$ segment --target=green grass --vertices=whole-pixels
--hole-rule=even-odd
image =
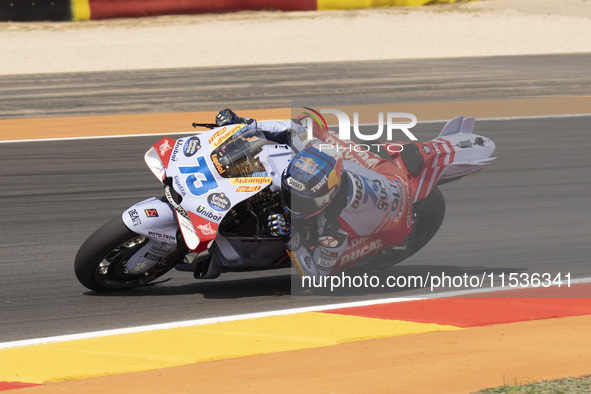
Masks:
[[[507,384],[496,388],[488,388],[477,392],[477,394],[568,394],[591,393],[591,376],[584,376],[586,377],[572,378],[568,377],[563,379],[548,381],[544,380],[539,382],[520,385]]]

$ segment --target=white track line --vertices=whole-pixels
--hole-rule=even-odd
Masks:
[[[0,144],[13,143],[36,142],[64,141],[75,140],[88,140],[99,139],[124,138],[175,135],[192,135],[200,133],[204,131],[186,131],[182,132],[153,133],[143,134],[130,134],[120,135],[98,136],[77,137],[57,138],[33,139],[11,140],[4,140],[0,141]],[[580,114],[552,115],[526,116],[503,117],[477,118],[477,121],[499,121],[516,120],[539,119],[567,118],[576,117],[587,117],[591,116],[591,113],[582,113]],[[437,120],[419,121],[418,124],[442,123],[446,123],[449,119]],[[379,123],[366,123],[365,124],[361,124],[358,126],[377,126]],[[329,125],[329,127],[336,127],[339,125]]]
[[[5,349],[18,347],[85,339],[118,335],[193,326],[266,317],[296,314],[307,312],[314,312],[345,308],[353,307],[366,306],[431,299],[455,297],[459,296],[513,290],[528,289],[524,287],[517,288],[505,287],[494,287],[492,288],[471,289],[439,293],[429,293],[423,296],[404,298],[399,297],[322,305],[253,313],[217,317],[157,324],[74,334],[15,341],[0,343],[0,349]],[[570,280],[571,286],[577,284],[591,283],[591,277]]]
[[[143,137],[154,136],[154,137],[170,135],[194,135],[200,133],[204,131],[187,131],[183,132],[175,132],[159,133],[137,134],[110,135],[104,136],[96,136],[74,137],[55,138],[35,139],[11,140],[4,140],[0,141],[0,143],[12,143],[35,142],[62,141],[77,140],[88,140],[101,139],[122,138]]]
[[[584,117],[590,117],[591,113],[581,113],[579,114],[573,114],[551,115],[541,115],[523,116],[501,117],[477,118],[476,117],[476,121],[496,121],[519,120],[525,120],[546,119],[561,118]],[[448,122],[449,118],[444,120],[434,120],[418,121],[417,124],[444,123]],[[367,124],[360,124],[360,126],[377,126],[379,123],[369,123]],[[335,127],[339,125],[329,125],[329,127]]]

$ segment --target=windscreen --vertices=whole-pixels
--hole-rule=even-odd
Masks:
[[[228,139],[212,152],[211,159],[219,174],[225,178],[246,177],[259,176],[266,171],[264,167],[256,157],[263,145],[270,143],[259,130],[249,132],[237,134]]]

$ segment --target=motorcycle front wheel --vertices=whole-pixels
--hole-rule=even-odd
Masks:
[[[163,275],[176,265],[176,263],[184,257],[184,253],[177,249],[152,267],[147,272],[140,274],[132,274],[124,267],[127,260],[132,256],[150,240],[146,237],[135,233],[125,226],[121,217],[117,217],[104,225],[90,235],[80,248],[75,258],[74,266],[76,277],[86,288],[99,292],[111,292],[125,290],[144,285]]]

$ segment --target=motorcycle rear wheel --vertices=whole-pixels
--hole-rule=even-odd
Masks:
[[[144,285],[159,277],[169,271],[184,255],[179,256],[178,249],[152,267],[147,272],[140,274],[132,274],[124,267],[127,260],[148,241],[147,237],[135,233],[125,226],[121,217],[117,217],[104,225],[90,235],[80,248],[75,258],[74,267],[76,276],[82,285],[91,290],[99,292],[111,292],[125,290]]]
[[[413,209],[416,223],[413,223],[414,230],[414,235],[411,241],[409,250],[404,257],[404,260],[417,252],[422,248],[435,236],[443,222],[445,214],[445,201],[442,193],[436,186],[432,190],[426,198],[416,205]]]
[[[378,272],[395,265],[405,260],[420,250],[435,236],[442,224],[445,214],[445,200],[439,188],[434,187],[428,196],[413,207],[413,230],[406,250],[395,250],[389,251],[380,257],[376,257],[374,261],[371,257],[367,264],[353,269],[363,271],[370,270]]]

